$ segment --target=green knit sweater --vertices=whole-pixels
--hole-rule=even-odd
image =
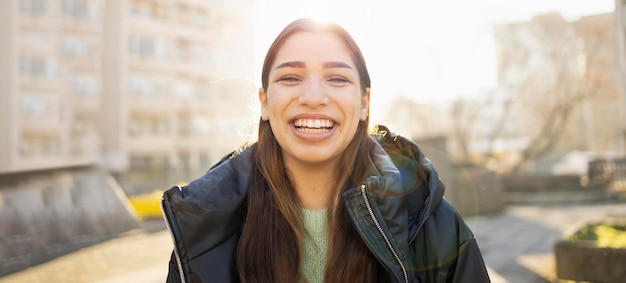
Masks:
[[[327,253],[327,243],[326,210],[315,210],[303,209],[303,217],[305,229],[310,236],[304,236],[303,242],[304,248],[304,259],[302,263],[302,271],[304,276],[309,283],[321,283],[323,279]]]

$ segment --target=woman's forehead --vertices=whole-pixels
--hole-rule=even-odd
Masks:
[[[321,66],[330,62],[342,62],[354,68],[354,63],[352,59],[352,55],[341,37],[334,33],[330,32],[298,32],[288,37],[279,49],[277,53],[276,60],[273,62],[274,68],[286,62],[301,62],[305,64],[319,64]]]

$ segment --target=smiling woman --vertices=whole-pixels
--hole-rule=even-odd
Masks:
[[[364,57],[354,39],[339,25],[302,19],[291,23],[279,34],[268,50],[262,69],[262,86],[259,91],[261,110],[258,140],[249,147],[228,155],[203,176],[183,187],[175,187],[165,192],[162,203],[163,213],[174,240],[174,250],[170,264],[168,282],[290,282],[490,282],[476,240],[457,212],[443,197],[444,188],[434,168],[416,144],[381,127],[368,131],[371,81]]]

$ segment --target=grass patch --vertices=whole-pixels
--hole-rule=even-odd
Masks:
[[[626,223],[622,224],[617,224],[606,223],[602,224],[591,224],[584,227],[566,240],[573,241],[577,241],[592,242],[596,247],[617,248],[626,248]]]

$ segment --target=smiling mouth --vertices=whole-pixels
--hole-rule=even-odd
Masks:
[[[314,134],[327,132],[331,130],[334,126],[335,122],[330,120],[324,119],[298,119],[294,121],[294,125],[297,131],[305,133],[310,133]]]

